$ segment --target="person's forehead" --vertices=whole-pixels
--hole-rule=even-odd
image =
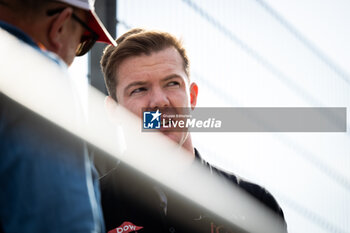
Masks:
[[[127,78],[128,76],[132,76],[144,73],[145,72],[149,72],[153,73],[162,72],[183,71],[183,62],[182,58],[176,49],[172,47],[170,47],[157,52],[153,52],[149,55],[141,54],[143,55],[129,57],[122,61],[118,68],[118,78]]]

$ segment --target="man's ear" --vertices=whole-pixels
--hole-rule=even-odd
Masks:
[[[54,51],[52,52],[56,52],[56,54],[58,50],[59,52],[62,47],[64,42],[64,38],[67,36],[66,33],[67,28],[69,24],[69,22],[73,12],[73,8],[68,7],[63,10],[63,11],[53,18],[49,31],[49,41],[50,45]]]
[[[198,92],[198,88],[197,84],[193,82],[190,87],[190,101],[192,110],[196,107]]]

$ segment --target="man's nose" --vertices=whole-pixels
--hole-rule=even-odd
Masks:
[[[157,109],[165,107],[168,107],[170,103],[167,94],[162,90],[157,88],[152,90],[150,100],[150,105],[149,107],[153,109]]]

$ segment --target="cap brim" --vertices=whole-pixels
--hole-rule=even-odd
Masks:
[[[103,24],[94,11],[90,10],[89,12],[91,15],[90,19],[88,24],[91,29],[99,35],[98,42],[102,42],[116,46],[117,44],[116,42],[106,29]]]

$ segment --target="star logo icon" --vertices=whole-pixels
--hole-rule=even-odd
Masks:
[[[151,114],[153,117],[151,121],[152,122],[157,119],[158,122],[159,120],[160,115],[161,117],[161,113],[159,113],[159,108],[156,112]]]
[[[146,129],[160,129],[161,127],[161,123],[160,119],[161,113],[159,109],[156,111],[147,111],[143,112],[143,128]]]

